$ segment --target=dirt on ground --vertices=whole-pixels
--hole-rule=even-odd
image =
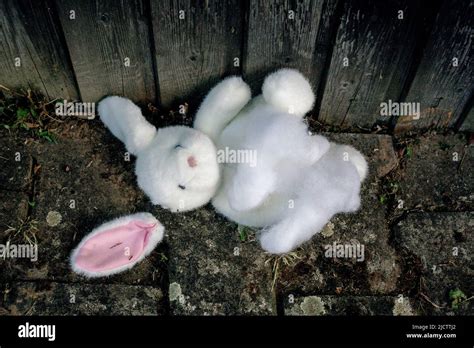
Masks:
[[[11,315],[97,314],[142,315],[248,314],[255,315],[406,315],[473,314],[474,262],[472,258],[474,223],[474,147],[466,134],[428,132],[402,136],[373,133],[347,133],[323,132],[333,141],[350,144],[363,152],[369,163],[369,174],[362,188],[362,207],[357,213],[336,215],[320,234],[292,253],[276,257],[262,251],[255,238],[256,231],[244,228],[222,217],[209,205],[191,212],[174,214],[152,205],[136,184],[133,158],[128,160],[123,145],[108,132],[99,120],[69,119],[44,121],[41,134],[30,120],[25,127],[0,127],[0,243],[35,243],[38,247],[37,260],[6,257],[0,260],[0,313]],[[93,280],[74,274],[69,267],[69,253],[91,229],[113,217],[144,210],[155,215],[167,229],[165,239],[151,255],[133,269],[118,275]],[[164,115],[150,105],[147,114],[157,126],[192,123],[189,116],[171,112]],[[327,256],[327,245],[363,245],[364,253],[362,259]],[[10,126],[17,115],[12,110],[11,119],[1,121]]]

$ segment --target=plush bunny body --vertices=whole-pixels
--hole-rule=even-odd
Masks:
[[[174,211],[183,211],[197,208],[212,199],[212,204],[220,213],[240,224],[264,228],[259,238],[263,249],[273,253],[283,253],[293,250],[321,230],[335,213],[356,211],[360,205],[360,185],[367,173],[367,165],[363,156],[352,147],[328,142],[325,137],[309,134],[302,117],[313,107],[314,95],[308,82],[298,71],[287,69],[282,69],[268,76],[262,88],[262,94],[251,100],[250,88],[240,77],[231,77],[224,80],[212,89],[206,97],[197,113],[193,129],[182,127],[168,127],[157,131],[147,123],[135,105],[123,98],[109,97],[100,103],[99,112],[103,121],[113,133],[126,144],[128,150],[137,156],[136,172],[139,185],[150,197],[153,203],[161,205]]]
[[[219,125],[212,122],[219,114],[214,115],[206,105],[214,105],[226,99],[222,96],[214,96],[212,91],[204,102],[196,117],[195,127],[207,132],[213,137],[219,151],[255,151],[256,163],[222,163],[222,183],[212,202],[217,210],[230,219],[244,225],[264,228],[260,237],[262,247],[269,252],[282,253],[290,251],[309,239],[323,228],[335,213],[356,211],[360,205],[360,184],[367,172],[367,165],[363,156],[352,147],[330,143],[322,136],[310,135],[303,120],[303,115],[312,108],[314,97],[309,84],[300,74],[292,70],[283,69],[267,77],[262,88],[262,94],[248,103],[247,85],[239,78],[230,78],[214,88],[233,90],[233,102],[247,105],[219,132]]]

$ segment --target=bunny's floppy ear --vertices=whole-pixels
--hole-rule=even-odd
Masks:
[[[116,96],[112,96],[106,98],[99,103],[98,109],[101,120],[111,132],[115,136],[123,142],[129,152],[135,155],[150,144],[156,133],[156,128],[148,122],[146,120],[141,113],[140,108],[128,99]]]
[[[75,272],[91,278],[96,277],[107,276],[121,272],[131,268],[146,257],[163,238],[164,232],[164,228],[150,213],[139,213],[119,218],[106,223],[96,228],[82,240],[75,250],[71,253],[71,267]]]

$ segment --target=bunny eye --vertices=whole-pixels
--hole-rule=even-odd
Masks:
[[[183,146],[179,144],[178,144],[174,147],[175,149],[179,148],[183,148]]]
[[[185,190],[187,188],[183,185],[178,185],[178,186],[181,190]]]

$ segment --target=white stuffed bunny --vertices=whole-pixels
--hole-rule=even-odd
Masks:
[[[108,97],[101,102],[98,109],[101,119],[111,132],[125,144],[128,151],[137,156],[136,173],[139,186],[150,198],[153,203],[176,212],[191,210],[206,204],[211,200],[217,211],[239,224],[264,228],[259,239],[264,250],[273,253],[286,253],[297,247],[320,231],[333,215],[342,212],[355,212],[360,206],[359,190],[367,172],[367,164],[363,156],[351,146],[329,143],[325,137],[309,134],[302,117],[312,108],[315,98],[309,83],[299,72],[289,69],[282,69],[266,77],[262,89],[263,94],[251,99],[250,87],[239,77],[228,77],[214,87],[205,98],[197,113],[193,128],[178,126],[156,129],[144,119],[138,107],[128,100],[120,97]],[[220,153],[250,153],[255,155],[253,161],[246,163],[221,163]]]

